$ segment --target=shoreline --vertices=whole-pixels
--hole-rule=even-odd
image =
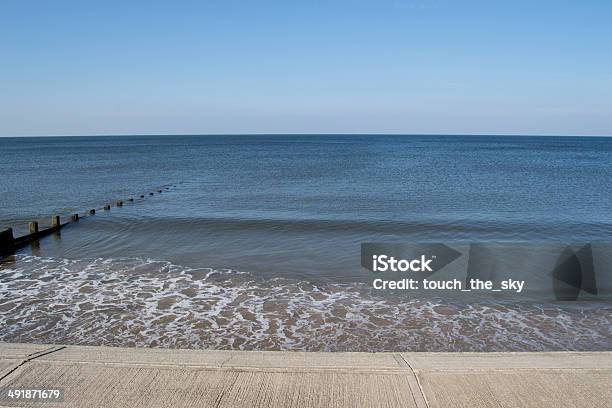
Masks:
[[[452,352],[473,351],[487,352],[556,351],[612,351],[610,332],[610,304],[602,302],[482,301],[467,302],[441,297],[422,298],[399,296],[384,296],[368,292],[364,285],[312,284],[295,280],[256,280],[246,274],[208,269],[186,268],[166,262],[123,259],[70,260],[29,256],[0,265],[2,280],[0,307],[0,342],[37,342],[58,344],[105,345],[116,347],[150,347],[203,349],[385,352],[408,351]]]
[[[586,407],[603,406],[612,399],[612,352],[588,352],[448,353],[416,352],[403,353],[315,352],[136,349],[87,346],[65,346],[16,343],[0,343],[0,388],[4,390],[35,388],[61,389],[63,402],[38,402],[42,406],[88,407],[191,406],[231,407],[240,406],[267,407],[344,407],[363,406],[410,407],[425,408],[463,406],[486,407],[511,406],[556,407]],[[30,402],[20,401],[17,406],[39,406]],[[8,401],[0,399],[0,406],[11,406]]]

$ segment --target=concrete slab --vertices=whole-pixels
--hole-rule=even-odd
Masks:
[[[33,360],[0,384],[6,388],[61,388],[65,390],[65,401],[60,404],[45,402],[38,404],[18,403],[13,406],[110,407],[313,407],[416,407],[408,382],[408,377],[400,372],[354,372],[350,370],[326,372],[314,371],[279,372],[264,370],[245,370],[190,366],[149,366],[137,364],[106,365],[101,363],[87,364],[71,362]]]
[[[567,352],[533,353],[401,353],[403,357],[413,369],[419,381],[429,407],[476,407],[609,407],[612,400],[612,352]]]
[[[21,364],[22,360],[14,359],[0,359],[0,378],[4,377],[6,375]]]
[[[46,344],[37,344],[15,343],[0,343],[0,358],[13,358],[24,359],[30,355],[49,349],[54,346]]]
[[[41,352],[50,348],[50,345],[27,344],[10,343],[0,343],[0,379],[16,368],[32,355]]]
[[[40,357],[36,361],[86,363],[123,364],[170,365],[217,368],[298,369],[324,369],[379,370],[400,369],[401,367],[392,353],[332,353],[237,351],[150,349],[71,346],[62,350]]]
[[[510,369],[561,368],[565,369],[578,368],[584,369],[593,368],[599,368],[612,369],[612,352],[516,352],[494,353],[433,353],[424,352],[420,353],[401,353],[402,357],[407,361],[414,370],[475,370]]]
[[[612,370],[573,370],[539,369],[537,370],[524,370],[456,372],[432,371],[417,374],[430,408],[445,408],[449,407],[466,408],[495,407],[503,408],[528,407],[538,408],[545,407],[591,408],[612,406]]]
[[[612,353],[321,353],[212,351],[116,348],[67,346],[63,349],[56,347],[27,354],[32,346],[0,345],[5,355],[24,358],[0,358],[3,363],[25,361],[21,366],[0,380],[0,388],[61,388],[65,390],[64,403],[39,402],[0,402],[0,406],[59,407],[263,407],[399,407],[403,408],[466,407],[607,407],[612,399]]]

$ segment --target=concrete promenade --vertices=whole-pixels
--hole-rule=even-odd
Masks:
[[[612,407],[612,352],[504,353],[330,353],[206,351],[65,346],[0,343],[0,389],[59,388],[64,390],[64,402],[15,402],[3,397],[0,406],[81,407],[398,407],[404,408],[443,407]]]

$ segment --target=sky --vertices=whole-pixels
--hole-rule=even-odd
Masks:
[[[0,0],[0,136],[140,134],[311,133],[504,134],[587,135],[612,135],[612,1],[459,1],[425,0],[251,1],[124,1]]]

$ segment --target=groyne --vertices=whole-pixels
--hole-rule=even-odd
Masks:
[[[145,194],[139,194],[138,200],[132,196],[126,199],[113,200],[112,202],[106,202],[103,206],[96,208],[91,208],[83,212],[70,214],[62,216],[55,214],[50,217],[50,221],[48,225],[41,228],[40,220],[33,220],[28,223],[28,233],[20,236],[15,236],[14,229],[10,227],[0,230],[0,255],[5,255],[10,254],[25,246],[36,242],[44,237],[58,232],[64,227],[69,224],[79,222],[82,218],[95,216],[98,211],[109,211],[114,207],[122,207],[127,203],[134,204],[145,199]],[[176,185],[169,186],[157,187],[148,193],[149,197],[171,189]]]

